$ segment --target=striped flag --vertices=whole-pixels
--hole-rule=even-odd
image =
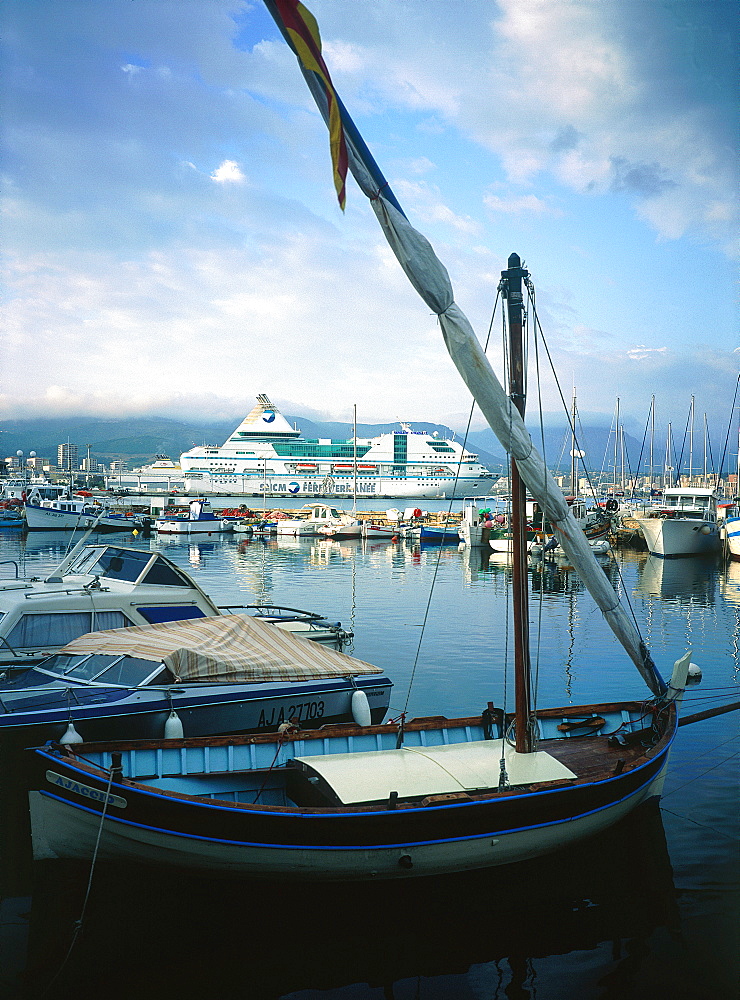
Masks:
[[[333,165],[334,183],[340,206],[344,211],[346,200],[346,179],[348,167],[348,158],[339,101],[322,55],[321,39],[317,23],[310,11],[298,0],[272,0],[270,6],[273,14],[286,39],[293,49],[305,70],[316,74],[322,82],[327,98],[329,117],[330,147]]]

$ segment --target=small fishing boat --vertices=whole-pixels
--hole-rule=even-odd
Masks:
[[[23,505],[28,531],[43,530],[65,530],[88,529],[94,522],[97,532],[130,532],[140,527],[140,523],[130,512],[126,513],[108,510],[103,506],[84,498],[65,496],[52,499],[41,499],[32,493]]]
[[[15,509],[4,509],[0,511],[0,530],[4,530],[23,529],[26,525],[25,517],[22,511]]]
[[[640,703],[555,709],[536,714],[541,747],[533,754],[519,754],[502,735],[514,721],[493,709],[478,717],[457,720],[417,719],[404,725],[327,727],[309,732],[224,739],[123,742],[35,750],[36,778],[30,798],[35,859],[97,857],[261,877],[318,880],[402,878],[511,863],[564,846],[613,825],[639,803],[659,793],[676,722],[676,704],[671,700],[658,713]],[[599,770],[598,757],[609,759],[609,769]],[[674,678],[677,683],[688,665],[687,657]]]
[[[87,745],[76,751],[53,747],[34,750],[36,772],[30,797],[34,857],[115,858],[272,878],[328,880],[382,880],[482,868],[529,859],[604,831],[642,803],[661,794],[689,667],[690,651],[675,662],[669,684],[662,679],[635,625],[593,555],[584,534],[525,427],[524,291],[531,292],[530,276],[514,253],[501,275],[500,292],[507,306],[510,360],[508,394],[499,383],[469,323],[455,302],[447,273],[424,238],[412,228],[345,110],[338,103],[316,40],[316,21],[297,0],[264,0],[295,54],[311,53],[303,75],[327,121],[332,117],[347,161],[415,288],[438,316],[448,351],[494,433],[511,457],[514,710],[483,701],[481,714],[466,718],[433,717],[392,723],[250,737],[243,740]],[[541,507],[558,540],[648,687],[647,699],[539,708],[530,665],[525,502],[527,488]]]
[[[82,636],[0,689],[0,736],[36,743],[53,740],[160,738],[176,732],[186,736],[274,731],[292,719],[305,728],[328,722],[381,721],[387,711],[391,683],[379,668],[318,643],[306,641],[268,621],[246,615],[221,615],[214,617],[97,632]]]
[[[212,511],[209,501],[205,499],[198,499],[190,502],[188,514],[181,516],[156,518],[154,522],[155,529],[159,534],[196,535],[210,534],[231,531],[233,526],[232,520],[218,516]]]
[[[368,520],[362,521],[362,537],[369,540],[379,540],[383,539],[389,541],[400,538],[399,524],[382,524]]]
[[[418,538],[422,543],[435,544],[453,544],[458,545],[460,541],[458,525],[433,525],[423,524],[418,527]]]
[[[327,533],[327,529],[333,525],[340,526],[350,523],[354,524],[356,519],[342,513],[332,506],[322,503],[305,504],[300,517],[288,517],[277,522],[277,535],[288,535],[298,537],[312,537],[321,536]]]

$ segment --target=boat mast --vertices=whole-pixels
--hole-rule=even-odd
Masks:
[[[357,488],[357,421],[356,416],[357,408],[356,404],[353,404],[353,467],[354,471],[353,488],[353,514],[356,514]]]
[[[671,465],[672,457],[671,455],[672,447],[671,422],[668,421],[667,430],[666,446],[664,468],[664,489],[673,485],[671,474],[673,470],[673,466]]]
[[[617,492],[618,458],[619,444],[619,435],[620,403],[620,399],[618,396],[616,399],[615,426],[614,453],[614,464],[613,487],[612,495],[616,498]]]
[[[690,435],[689,439],[690,443],[689,456],[689,468],[688,485],[690,488],[693,484],[693,450],[694,428],[694,412],[695,398],[693,394],[691,397],[690,412]]]
[[[654,447],[655,417],[655,398],[654,393],[651,398],[650,423],[651,428],[650,435],[650,496],[652,496],[653,489],[654,469],[654,455],[653,451]]]
[[[573,386],[572,403],[572,432],[571,436],[572,440],[571,447],[571,492],[574,498],[578,498],[577,467],[576,435],[575,432],[577,412],[576,405],[576,393],[575,386]]]
[[[512,570],[513,592],[515,692],[515,744],[517,752],[526,753],[532,750],[530,727],[531,703],[531,687],[529,645],[527,553],[525,540],[526,522],[526,486],[519,473],[516,460],[511,457],[512,529]],[[523,420],[526,406],[523,340],[523,312],[522,279],[528,276],[528,271],[522,268],[519,256],[513,253],[508,260],[508,268],[502,272],[502,294],[507,303],[509,338],[509,398]]]

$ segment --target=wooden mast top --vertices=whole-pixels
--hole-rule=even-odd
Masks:
[[[526,541],[526,487],[519,474],[515,459],[511,458],[512,519],[512,572],[513,592],[515,691],[515,727],[516,751],[526,753],[533,749],[530,731],[531,701],[531,679],[529,650],[528,579]],[[508,268],[502,272],[503,295],[507,303],[509,335],[509,393],[511,402],[524,419],[526,402],[523,339],[523,306],[522,279],[528,277],[528,271],[522,268],[519,256],[513,253],[508,260]]]

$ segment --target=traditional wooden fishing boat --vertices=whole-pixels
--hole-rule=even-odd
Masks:
[[[510,257],[499,286],[507,304],[509,339],[508,393],[501,387],[464,315],[455,304],[447,274],[426,241],[409,224],[333,90],[316,41],[316,23],[296,0],[265,0],[285,36],[297,52],[312,51],[312,62],[303,73],[326,119],[334,118],[350,168],[371,201],[390,243],[415,287],[438,315],[450,354],[494,432],[511,456],[515,710],[488,703],[477,717],[448,719],[442,716],[371,726],[357,725],[238,738],[83,745],[77,748],[49,747],[34,751],[38,771],[30,798],[35,857],[122,858],[258,876],[303,879],[388,879],[480,868],[534,857],[604,830],[642,803],[660,795],[689,666],[690,652],[676,661],[669,685],[663,681],[631,618],[624,611],[564,496],[550,477],[524,425],[523,289],[531,284],[517,254]],[[647,699],[546,709],[536,706],[529,659],[525,499],[527,489],[539,504],[556,537],[651,691]]]

